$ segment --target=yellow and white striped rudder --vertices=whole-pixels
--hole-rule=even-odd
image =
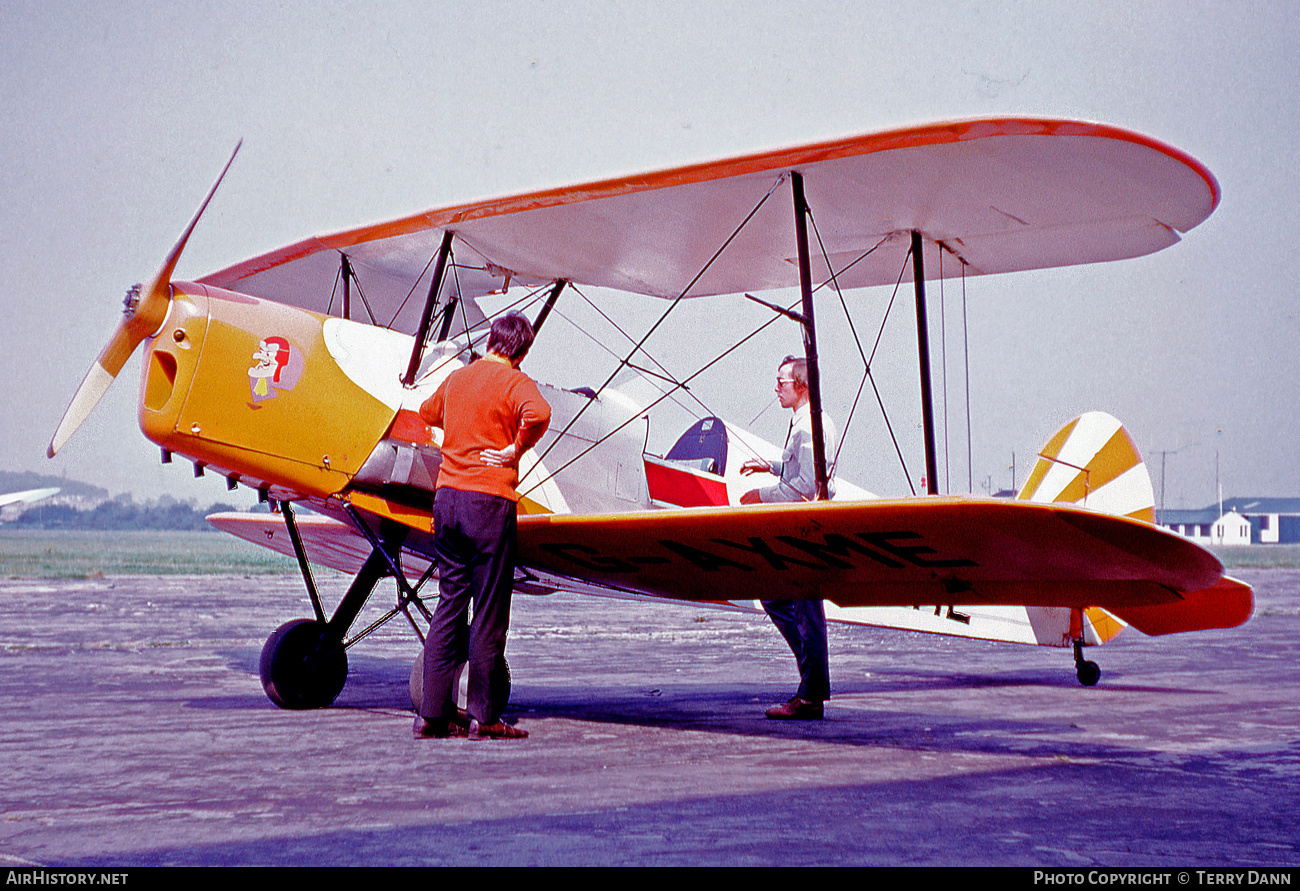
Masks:
[[[1021,500],[1043,503],[1068,503],[1115,515],[1155,523],[1154,495],[1148,471],[1132,438],[1118,420],[1103,412],[1088,412],[1072,420],[1053,436],[1039,452],[1039,458],[1017,497]],[[1071,629],[1075,635],[1082,631],[1085,642],[1092,643],[1093,634],[1099,643],[1110,640],[1125,627],[1119,619],[1102,609],[1089,607],[1078,618],[1085,627]]]
[[[1037,503],[1069,503],[1110,514],[1155,523],[1154,494],[1147,469],[1131,437],[1117,419],[1103,412],[1088,412],[1074,419],[1057,432],[1039,452],[1039,459],[1016,498]]]

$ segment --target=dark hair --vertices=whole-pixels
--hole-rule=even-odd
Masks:
[[[806,358],[797,358],[791,355],[787,355],[778,366],[778,370],[786,366],[791,366],[791,375],[795,383],[797,389],[808,390],[808,377],[807,362]]]
[[[511,312],[495,320],[492,325],[487,347],[488,351],[504,356],[514,363],[521,360],[528,352],[534,340],[534,332],[532,326],[524,316],[516,312]]]

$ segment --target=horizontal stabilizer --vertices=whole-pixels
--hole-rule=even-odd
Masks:
[[[1183,593],[1181,602],[1142,606],[1130,606],[1111,608],[1122,620],[1148,635],[1159,635],[1191,631],[1236,627],[1245,623],[1253,614],[1253,595],[1250,586],[1229,577],[1223,577],[1217,584],[1199,591]]]

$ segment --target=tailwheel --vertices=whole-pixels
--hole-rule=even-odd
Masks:
[[[1076,673],[1078,680],[1082,685],[1090,687],[1097,684],[1101,675],[1100,667],[1095,662],[1084,660],[1082,653],[1082,641],[1075,640],[1074,645],[1074,650],[1076,666]]]
[[[327,624],[316,620],[296,619],[282,625],[266,641],[260,657],[259,672],[264,690],[273,703],[285,709],[306,709],[327,707],[335,700],[344,687],[347,677],[347,658],[342,646],[326,639]]]

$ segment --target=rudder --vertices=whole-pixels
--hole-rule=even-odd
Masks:
[[[1154,493],[1146,466],[1131,436],[1118,420],[1103,412],[1088,412],[1074,419],[1057,432],[1039,452],[1039,458],[1016,499],[1040,503],[1069,503],[1110,514],[1155,523]]]
[[[1128,517],[1155,524],[1154,494],[1146,466],[1131,436],[1117,419],[1103,412],[1088,412],[1070,421],[1048,440],[1016,499],[1040,503],[1069,503],[1114,515]],[[1080,638],[1089,644],[1109,641],[1124,628],[1123,621],[1099,608],[1089,607],[1071,617],[1068,638]],[[1050,624],[1049,617],[1062,621],[1053,608],[1030,612],[1044,627]]]

